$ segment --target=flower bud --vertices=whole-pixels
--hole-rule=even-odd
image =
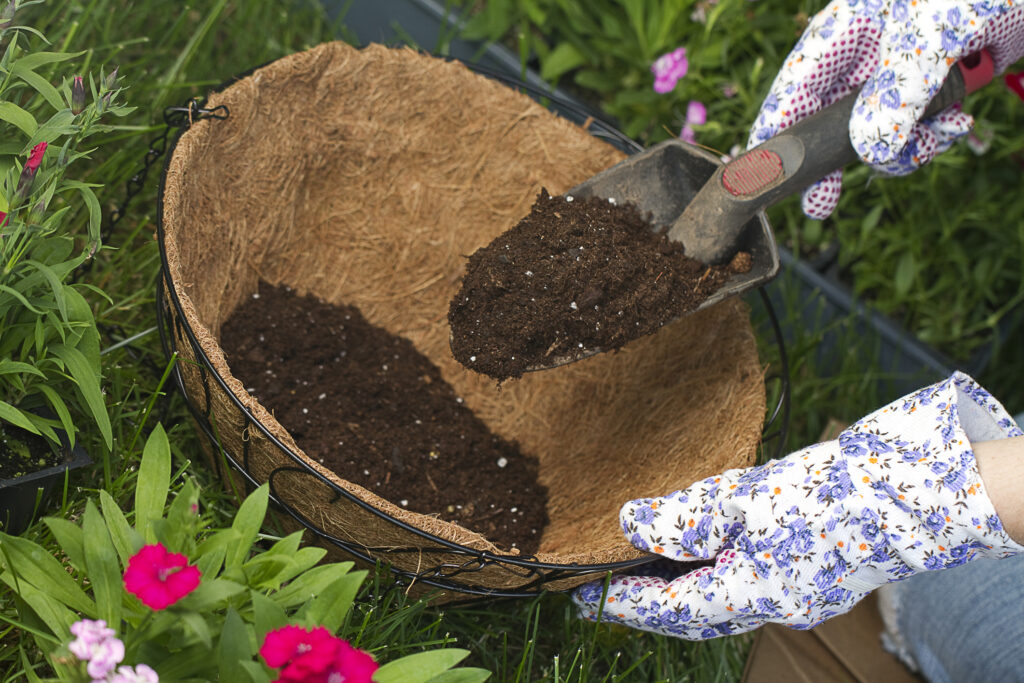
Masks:
[[[118,75],[118,71],[119,67],[115,66],[113,70],[108,74],[104,82],[104,89],[109,91],[116,89],[117,85]]]
[[[16,8],[15,0],[10,0],[0,11],[0,31],[6,30],[8,28],[13,24]]]
[[[84,110],[86,97],[83,79],[81,76],[74,76],[71,88],[71,111],[76,116]]]
[[[33,182],[46,150],[48,143],[44,141],[36,145],[31,151],[30,155],[23,168],[17,185],[16,194],[18,198],[24,199],[29,196]]]

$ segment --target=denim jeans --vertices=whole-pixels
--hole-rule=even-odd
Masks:
[[[886,645],[933,683],[990,682],[1024,681],[1024,554],[1001,560],[982,559],[953,569],[921,573],[903,581],[884,586],[879,593],[882,613],[887,625]]]

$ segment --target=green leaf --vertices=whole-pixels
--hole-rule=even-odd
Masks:
[[[166,547],[176,552],[192,553],[194,549],[194,540],[198,515],[192,511],[198,508],[198,492],[195,485],[191,480],[187,480],[175,496],[167,510],[166,517],[169,529],[165,542]]]
[[[0,290],[9,294],[14,297],[28,310],[37,315],[44,315],[43,311],[37,308],[30,303],[21,292],[6,285],[0,285]]]
[[[27,375],[33,375],[46,379],[46,376],[37,368],[27,362],[22,362],[8,358],[3,358],[0,362],[0,375],[12,375],[16,373],[21,373]]]
[[[916,274],[916,266],[913,253],[907,251],[902,254],[897,264],[894,276],[894,286],[896,295],[901,297],[906,295],[910,290],[913,284]]]
[[[29,660],[27,653],[23,647],[19,647],[20,660],[24,671],[27,683],[42,683],[40,678],[35,674],[35,667]]]
[[[203,615],[195,611],[187,610],[177,612],[178,616],[185,624],[200,640],[208,649],[212,649],[213,645],[212,634],[208,623]]]
[[[34,117],[28,112],[12,102],[0,101],[0,119],[13,125],[27,134],[30,138],[35,135],[38,125]]]
[[[271,599],[284,608],[293,607],[302,604],[311,599],[349,572],[353,565],[352,561],[318,566],[300,575],[283,588],[270,595]]]
[[[35,426],[26,413],[5,402],[0,401],[0,419],[4,420],[16,426],[20,427],[38,435],[40,434],[40,430]]]
[[[272,676],[263,665],[254,661],[243,661],[238,664],[243,668],[254,683],[269,683],[273,680]]]
[[[99,428],[107,447],[112,449],[112,430],[107,411],[100,388],[98,372],[93,368],[83,353],[74,347],[61,344],[55,344],[50,347],[52,352],[64,362],[70,374],[75,381]]]
[[[97,248],[100,242],[100,230],[102,219],[101,207],[97,198],[94,192],[91,188],[96,186],[72,180],[67,180],[63,183],[69,188],[78,189],[88,209],[89,217],[88,235],[90,244]]]
[[[0,557],[19,583],[28,583],[47,595],[87,617],[96,618],[96,605],[65,570],[62,564],[47,550],[29,540],[0,533]]]
[[[135,497],[135,530],[148,542],[155,542],[155,535],[150,527],[153,521],[162,517],[170,485],[171,465],[171,453],[166,433],[161,424],[157,423],[145,444],[137,478]]]
[[[56,142],[59,138],[72,135],[76,133],[76,127],[74,123],[74,116],[69,110],[65,109],[56,113],[52,116],[38,128],[31,141],[36,144],[43,141],[50,143]]]
[[[244,585],[223,578],[219,578],[212,581],[203,580],[199,586],[177,604],[183,609],[190,609],[199,612],[203,612],[213,608],[226,601],[246,589]]]
[[[11,74],[21,79],[40,94],[55,110],[59,111],[67,107],[56,88],[46,79],[35,72],[30,66],[26,65],[26,60],[22,59],[15,63],[10,70]]]
[[[74,447],[76,439],[75,428],[70,413],[64,400],[52,387],[46,384],[38,384],[34,387],[41,392],[47,400],[48,404],[57,416],[61,423],[63,429],[68,436],[70,446]]]
[[[50,630],[55,636],[54,648],[70,631],[70,626],[80,618],[76,613],[46,592],[22,580],[16,581],[10,572],[5,572],[0,576],[0,580],[7,584],[31,609],[34,613]],[[41,640],[37,638],[37,643]]]
[[[227,556],[225,560],[226,568],[230,570],[241,567],[250,552],[262,525],[265,517],[269,495],[269,487],[266,483],[258,488],[243,501],[235,518],[232,523],[232,528],[239,532],[239,537],[228,548]]]
[[[491,677],[491,672],[481,668],[469,667],[452,669],[442,673],[429,680],[429,683],[479,683],[486,680]]]
[[[60,53],[43,51],[41,52],[35,52],[19,57],[12,65],[20,65],[25,68],[33,70],[43,65],[57,63],[76,58],[86,53],[84,51],[75,53]]]
[[[73,566],[83,571],[86,569],[86,563],[83,532],[82,528],[67,519],[47,517],[42,519],[50,530],[62,550]]]
[[[30,259],[26,259],[23,263],[27,266],[36,270],[42,275],[48,284],[49,284],[62,319],[66,324],[68,321],[68,315],[66,299],[64,293],[65,285],[61,282],[61,278],[46,264]]]
[[[282,607],[272,600],[258,591],[250,590],[251,601],[253,609],[253,622],[257,642],[262,642],[269,632],[288,624],[289,620],[288,615]]]
[[[252,660],[254,653],[245,624],[242,619],[234,608],[229,608],[224,620],[218,648],[218,662],[219,676],[218,680],[224,683],[248,683],[249,679],[248,674],[238,667],[239,662]]]
[[[301,618],[311,625],[319,623],[332,632],[336,631],[340,628],[367,573],[366,571],[358,571],[350,573],[331,584],[323,591],[305,605],[304,609],[300,612]]]
[[[130,526],[125,516],[110,494],[106,491],[101,489],[99,493],[101,509],[107,524],[111,539],[119,558],[122,567],[126,567],[131,556],[135,554],[144,544],[141,535]]]
[[[470,654],[468,650],[451,648],[434,650],[405,656],[381,666],[373,675],[372,680],[376,683],[426,683],[435,677],[452,668]]]
[[[86,564],[86,573],[91,582],[99,616],[109,624],[120,624],[121,620],[123,590],[121,573],[116,552],[107,529],[105,522],[92,500],[88,500],[83,517],[84,549]]]
[[[567,42],[561,42],[553,49],[541,65],[541,77],[548,81],[555,81],[566,72],[579,67],[585,64],[585,59],[582,53],[573,45]]]

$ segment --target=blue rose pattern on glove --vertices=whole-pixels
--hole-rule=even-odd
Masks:
[[[969,377],[959,374],[894,402],[846,429],[837,440],[819,444],[758,467],[731,470],[664,497],[631,501],[622,508],[621,521],[625,534],[635,546],[675,561],[709,560],[713,563],[669,580],[655,576],[613,576],[603,604],[601,582],[590,583],[575,591],[574,598],[584,616],[618,622],[641,629],[697,640],[747,631],[770,621],[807,629],[830,617],[846,612],[875,587],[924,571],[956,566],[978,557],[1003,557],[1024,550],[1005,533],[980,478],[969,440],[989,440],[1022,434],[1003,407]]]
[[[860,89],[850,125],[850,138],[854,148],[864,161],[885,174],[906,175],[948,148],[957,139],[970,131],[974,120],[955,106],[928,120],[918,121],[956,61],[985,47],[990,51],[998,74],[1024,54],[1024,11],[1019,0],[968,2],[964,0],[834,0],[814,17],[778,73],[753,127],[748,144],[754,147],[801,119]],[[803,209],[812,218],[825,218],[837,204],[842,176],[837,170],[804,192]]]

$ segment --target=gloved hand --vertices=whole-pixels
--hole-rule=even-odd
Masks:
[[[926,121],[918,120],[954,64],[963,57],[987,47],[998,73],[1024,55],[1024,9],[1020,0],[833,0],[824,10],[814,16],[778,74],[751,131],[749,147],[760,144],[783,129],[860,88],[860,92],[849,127],[850,139],[861,159],[883,173],[905,175],[927,162],[971,129],[974,120],[955,106]],[[802,210],[812,218],[825,218],[836,208],[842,175],[838,170],[804,191]]]
[[[771,621],[802,629],[849,610],[872,589],[919,572],[955,566],[979,557],[1001,557],[1024,551],[1003,529],[979,475],[970,441],[993,440],[1022,434],[1003,407],[968,376],[959,374],[894,402],[846,429],[836,441],[821,443],[758,467],[731,470],[664,497],[630,501],[620,512],[622,527],[634,546],[682,562],[712,559],[713,565],[686,572],[686,564],[677,565],[681,575],[672,580],[650,576],[613,576],[602,604],[602,581],[581,586],[572,596],[585,617],[622,623],[635,628],[697,640],[744,632]]]

